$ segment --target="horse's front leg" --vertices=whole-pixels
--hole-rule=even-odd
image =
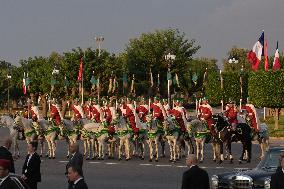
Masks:
[[[199,142],[200,142],[199,139],[196,139],[196,155],[198,162],[199,160],[200,149]]]
[[[203,138],[200,145],[200,151],[201,157],[200,162],[202,163],[204,160],[204,148],[205,142],[205,138]]]
[[[159,146],[158,148],[159,143],[159,139],[157,136],[155,139],[155,147],[156,157],[155,161],[158,162],[159,156]]]
[[[125,141],[124,147],[125,145],[125,150],[126,160],[129,160],[130,158],[130,147],[129,138],[126,138]]]
[[[176,137],[173,141],[173,162],[176,162],[177,152],[179,150],[177,146],[177,141]]]
[[[148,139],[147,144],[148,142],[149,149],[149,153],[150,159],[149,157],[149,162],[152,162],[153,157],[153,153],[152,140],[150,139]]]
[[[224,160],[223,149],[223,142],[221,142],[219,143],[220,149],[219,148],[220,152],[220,159],[219,163],[221,164]]]

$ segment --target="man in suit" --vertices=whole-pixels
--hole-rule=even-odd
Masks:
[[[186,160],[186,163],[189,168],[189,170],[185,171],[182,178],[182,185],[181,189],[208,189],[210,188],[209,179],[208,173],[204,170],[198,167],[197,163],[198,161],[195,155],[194,154],[190,154]]]
[[[15,173],[14,162],[11,152],[9,151],[12,144],[12,140],[9,138],[8,138],[4,140],[3,144],[0,148],[0,159],[5,159],[10,161],[11,165],[9,171],[11,173]]]
[[[280,156],[280,165],[281,165],[271,177],[270,188],[273,189],[283,189],[284,187],[284,181],[283,183],[284,177],[284,154],[283,152]]]
[[[80,168],[73,165],[71,165],[68,169],[68,182],[72,181],[72,188],[75,189],[88,189],[88,187],[84,180],[84,179],[80,173]]]
[[[78,171],[81,176],[83,176],[82,165],[83,167],[83,155],[79,152],[79,148],[78,144],[75,143],[70,145],[69,150],[71,153],[71,155],[69,161],[66,166],[66,170],[65,174],[67,175],[68,173],[68,169],[70,166],[74,166],[78,168]],[[73,184],[71,180],[69,180],[68,183],[69,183],[69,187],[67,188],[71,189]]]
[[[9,170],[11,166],[11,164],[10,160],[4,159],[0,159],[0,189],[26,189],[27,187],[23,181],[15,176],[13,176],[9,174]]]
[[[36,142],[30,142],[28,145],[28,150],[29,154],[26,157],[26,159],[22,169],[22,177],[30,188],[31,189],[37,189],[37,183],[40,182],[41,182],[41,178],[40,167],[41,161],[40,157],[36,152],[38,143]]]

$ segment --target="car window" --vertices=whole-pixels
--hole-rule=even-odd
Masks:
[[[273,151],[269,151],[271,152],[267,154],[265,159],[264,160],[263,164],[262,162],[262,167],[269,168],[277,168],[279,165],[279,161],[280,153],[284,152],[279,150],[275,151],[277,150]]]

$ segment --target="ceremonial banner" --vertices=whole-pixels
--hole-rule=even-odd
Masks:
[[[82,81],[83,69],[83,56],[80,60],[80,66],[78,76],[78,81]]]
[[[255,72],[256,71],[258,70],[259,63],[260,65],[261,58],[263,54],[264,40],[264,33],[263,31],[260,37],[256,43],[254,44],[253,48],[248,54],[248,58],[249,62],[252,64],[252,68]]]
[[[278,46],[278,42],[277,40],[277,45],[274,59],[273,66],[273,70],[279,70],[281,67],[280,59],[279,54]]]
[[[268,46],[267,41],[265,38],[264,47],[264,59],[265,71],[268,71],[269,67],[268,58]]]

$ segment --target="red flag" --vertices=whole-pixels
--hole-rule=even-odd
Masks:
[[[82,81],[83,67],[83,56],[80,61],[80,66],[78,76],[78,81]]]
[[[249,52],[247,57],[250,62],[252,65],[252,69],[255,71],[259,70],[258,69],[259,64],[261,60],[262,55],[263,55],[262,53],[264,45],[264,32],[262,32],[262,34],[258,40],[254,45],[252,50]]]
[[[268,71],[269,67],[268,58],[268,46],[267,41],[265,38],[264,47],[264,57],[265,71]]]
[[[26,95],[27,90],[26,89],[26,83],[25,78],[23,78],[22,83],[22,87],[24,95]]]
[[[279,70],[281,67],[280,59],[279,54],[278,46],[278,42],[277,41],[277,46],[274,59],[273,66],[273,70]]]

